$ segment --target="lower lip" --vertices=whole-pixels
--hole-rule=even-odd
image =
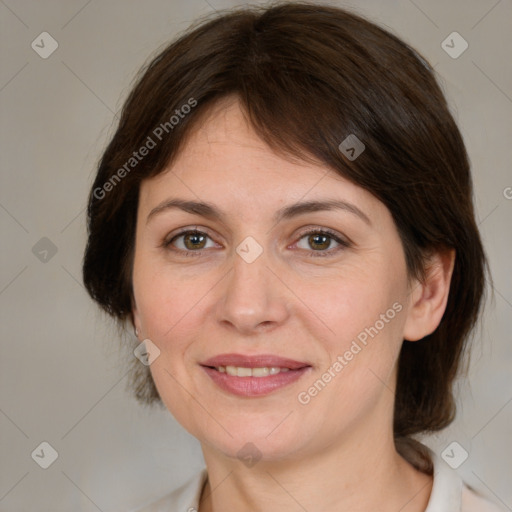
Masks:
[[[281,372],[275,375],[271,375],[264,377],[242,377],[232,376],[212,368],[203,366],[204,370],[217,385],[224,390],[238,396],[250,397],[254,397],[266,395],[278,389],[280,389],[298,380],[312,368],[306,367],[296,370],[290,370],[286,372]]]

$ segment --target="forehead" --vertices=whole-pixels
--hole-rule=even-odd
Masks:
[[[372,211],[377,215],[382,208],[387,209],[372,194],[344,178],[334,170],[321,163],[306,162],[300,158],[276,153],[256,133],[247,119],[236,98],[224,98],[212,107],[189,133],[181,150],[169,167],[160,174],[142,183],[140,195],[142,209],[147,210],[170,197],[184,197],[188,199],[213,201],[227,209],[231,207],[242,216],[251,207],[261,211],[268,208],[275,209],[285,204],[305,200],[309,201],[328,198],[348,201],[360,205],[371,215]]]
[[[247,118],[247,114],[241,107],[236,97],[227,97],[220,100],[207,111],[188,135],[183,148],[172,164],[172,173],[183,172],[184,168],[194,169],[193,163],[201,162],[203,170],[213,167],[220,172],[224,169],[231,171],[233,166],[237,168],[239,174],[246,170],[257,170],[261,173],[271,173],[282,174],[287,171],[291,171],[295,174],[308,174],[315,173],[323,175],[329,172],[334,178],[338,176],[333,170],[329,170],[325,165],[319,162],[315,164],[307,163],[298,156],[279,154],[269,147],[257,134]]]

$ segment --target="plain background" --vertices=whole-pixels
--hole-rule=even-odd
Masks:
[[[81,263],[85,240],[85,204],[97,161],[114,129],[117,115],[137,70],[152,54],[199,17],[215,10],[245,4],[229,0],[30,1],[1,0],[0,5],[1,27],[1,167],[0,218],[2,238],[0,289],[1,324],[0,511],[127,511],[142,506],[183,483],[203,465],[199,444],[178,425],[166,410],[148,410],[138,405],[126,389],[126,360],[119,355],[116,329],[98,311],[85,293],[81,280]],[[494,302],[489,301],[483,322],[476,334],[469,382],[458,385],[461,407],[454,425],[426,442],[440,453],[454,440],[468,451],[469,457],[457,470],[466,481],[512,511],[511,467],[512,453],[512,347],[511,341],[512,287],[510,267],[512,194],[511,152],[512,72],[510,65],[512,5],[509,0],[434,0],[329,2],[350,8],[391,30],[425,55],[435,68],[463,134],[473,166],[477,214],[494,279]],[[36,464],[30,454],[45,440],[58,452],[58,459],[46,471]],[[440,45],[455,30],[470,44],[467,50],[455,60]],[[58,42],[58,49],[45,60],[30,45],[45,30]],[[49,248],[47,237],[57,249],[42,257],[38,247]]]

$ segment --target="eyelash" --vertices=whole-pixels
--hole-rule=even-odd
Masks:
[[[351,246],[349,242],[340,238],[336,233],[327,228],[322,228],[320,229],[311,229],[300,234],[298,241],[309,235],[316,234],[327,236],[339,244],[338,248],[324,250],[312,251],[307,251],[311,257],[328,257],[338,253],[338,252]],[[197,257],[202,255],[207,249],[197,250],[197,251],[172,248],[172,243],[180,237],[189,234],[193,234],[204,235],[211,239],[211,238],[207,233],[194,229],[187,229],[176,234],[169,240],[164,240],[162,247],[176,252],[180,252],[187,257]]]

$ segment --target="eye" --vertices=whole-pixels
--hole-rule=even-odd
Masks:
[[[314,248],[308,252],[312,257],[321,256],[329,256],[339,252],[341,250],[350,246],[348,242],[342,239],[335,233],[324,228],[322,229],[315,229],[302,233],[297,246],[302,249],[308,250],[308,248]],[[305,239],[305,243],[310,247],[301,247],[299,245],[301,240]],[[332,248],[331,247],[333,240],[339,246]]]
[[[174,250],[183,252],[186,255],[199,255],[203,249],[209,248],[206,244],[209,238],[211,240],[208,234],[195,229],[193,230],[189,230],[183,231],[174,236],[170,239],[164,242],[164,247]]]
[[[332,256],[345,248],[350,247],[350,243],[340,237],[337,233],[325,228],[320,229],[316,228],[302,233],[297,244],[298,248],[308,251],[309,255],[313,257],[320,256]],[[185,256],[201,256],[205,249],[216,247],[216,243],[211,238],[208,234],[197,229],[184,230],[161,243],[163,247]],[[300,244],[303,239],[309,247],[301,247]],[[337,246],[332,248],[333,241]],[[208,246],[208,240],[213,244]]]

